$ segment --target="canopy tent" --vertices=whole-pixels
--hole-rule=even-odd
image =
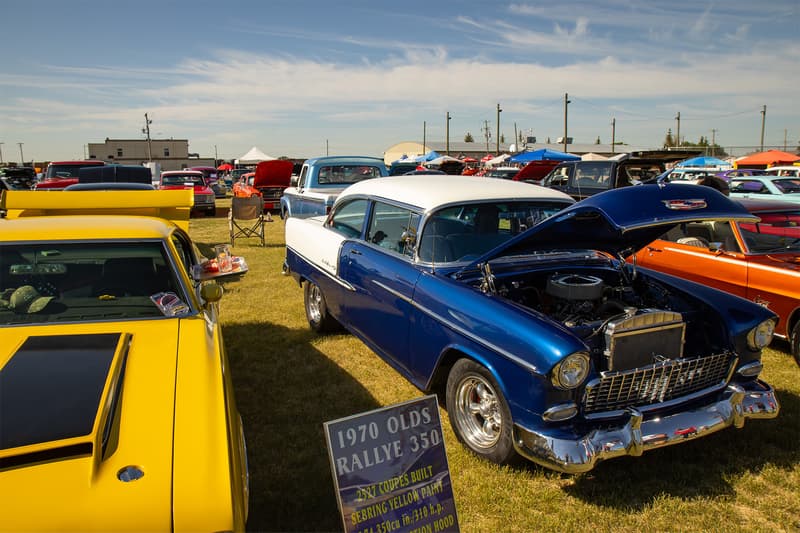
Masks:
[[[603,155],[591,152],[587,152],[589,153],[586,153],[581,156],[581,160],[586,161],[591,161],[608,160],[608,157],[604,156]]]
[[[700,156],[687,159],[677,163],[676,166],[681,168],[688,167],[720,167],[723,169],[729,169],[732,165],[726,161],[715,157],[705,156]]]
[[[217,170],[224,171],[228,171],[233,169],[233,167],[231,164],[227,163],[222,163],[224,164],[220,164],[217,168]]]
[[[493,166],[502,163],[508,159],[509,159],[510,155],[508,154],[502,154],[484,163],[488,166]]]
[[[416,157],[413,160],[420,163],[428,162],[440,157],[440,154],[435,151],[431,150],[431,151],[425,154]]]
[[[768,150],[768,151],[757,153],[737,159],[734,164],[735,168],[766,168],[770,166],[785,165],[790,165],[797,161],[800,161],[800,156],[793,154],[777,150]]]
[[[480,159],[480,162],[485,163],[486,163],[491,160],[495,157],[493,154],[487,154]]]
[[[545,148],[540,150],[521,152],[510,157],[506,162],[513,163],[525,163],[537,160],[545,160],[566,161],[581,160],[580,156],[552,150]]]
[[[249,164],[256,164],[262,161],[272,160],[276,158],[266,154],[254,145],[249,151],[236,160],[236,164],[248,165]]]
[[[440,156],[434,159],[427,161],[427,166],[439,166],[446,162],[451,162],[464,163],[461,160],[451,156],[443,155],[445,156]]]

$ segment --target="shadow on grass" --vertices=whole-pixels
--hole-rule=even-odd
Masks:
[[[665,495],[689,500],[733,496],[737,493],[729,480],[740,479],[742,475],[769,467],[788,470],[796,466],[800,459],[800,398],[792,392],[778,389],[777,394],[782,409],[777,418],[769,420],[748,420],[742,429],[729,428],[697,440],[646,452],[640,457],[624,457],[601,463],[591,472],[576,477],[574,483],[564,488],[568,494],[595,505],[638,512],[650,507],[658,498]]]
[[[362,385],[311,345],[311,340],[320,338],[309,330],[293,330],[277,324],[254,323],[223,326],[226,349],[230,362],[238,408],[242,416],[247,440],[250,480],[250,508],[247,531],[328,531],[341,529],[340,514],[337,505],[323,428],[323,422],[381,407]]]

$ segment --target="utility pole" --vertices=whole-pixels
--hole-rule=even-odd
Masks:
[[[423,121],[423,154],[424,156],[427,152],[426,147],[426,121]]]
[[[142,133],[146,133],[147,143],[148,157],[148,161],[152,161],[152,151],[150,133],[150,125],[153,121],[148,118],[148,113],[145,113],[145,128],[142,129]]]
[[[20,153],[20,166],[24,166],[24,160],[23,151],[22,147],[24,143],[20,142],[16,143],[18,144]]]
[[[764,141],[765,121],[766,109],[766,105],[763,105],[761,113],[762,115],[761,131],[760,144],[760,151],[764,152]]]
[[[788,130],[786,129],[784,129],[784,144],[783,151],[787,151],[787,140]],[[0,158],[0,163],[1,161],[1,156]]]
[[[496,121],[496,155],[500,155],[500,114],[502,110],[499,103],[497,104]]]
[[[612,128],[612,132],[611,153],[614,154],[615,152],[615,117],[612,117],[612,123],[611,121]]]
[[[1,142],[0,143],[0,164],[4,163],[3,162],[2,153],[2,145],[5,143]]]
[[[676,141],[675,139],[676,146],[680,146],[681,143],[680,138],[680,112],[678,112],[676,117],[677,123],[677,124]]]
[[[484,135],[486,146],[486,153],[489,154],[489,141],[491,137],[491,132],[488,125],[488,120],[484,120],[484,126],[482,129],[484,133]]]
[[[564,102],[564,132],[563,143],[564,149],[562,150],[566,153],[567,152],[568,134],[568,130],[567,126],[568,122],[568,104],[572,102],[568,98],[568,93],[565,93]]]
[[[450,111],[446,112],[446,155],[449,155],[450,148],[449,147],[449,126],[451,118],[449,112]]]

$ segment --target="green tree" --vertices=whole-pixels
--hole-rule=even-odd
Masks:
[[[601,144],[601,140],[599,136],[598,136],[595,142],[596,145],[600,145]]]
[[[470,143],[474,142],[474,139],[471,133],[469,132],[467,132],[464,138],[464,142]]]
[[[676,146],[675,142],[673,138],[671,128],[669,128],[666,137],[664,141],[664,148],[667,148]]]

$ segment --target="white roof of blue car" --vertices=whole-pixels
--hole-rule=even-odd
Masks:
[[[384,177],[364,180],[350,186],[341,193],[338,200],[355,195],[385,198],[421,208],[426,211],[442,205],[465,202],[513,199],[550,199],[564,201],[571,203],[575,200],[560,191],[523,182],[503,179],[454,175],[406,175],[404,176]]]

